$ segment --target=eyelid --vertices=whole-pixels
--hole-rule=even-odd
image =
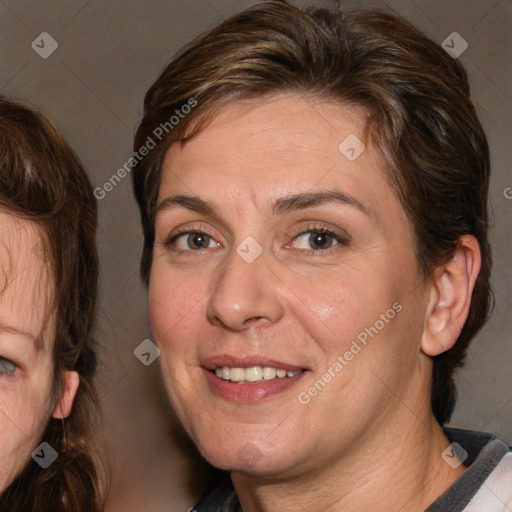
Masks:
[[[331,224],[320,222],[312,222],[304,226],[300,226],[294,229],[291,235],[295,238],[303,234],[310,232],[322,232],[331,234],[347,243],[351,240],[350,235],[344,230],[331,225]]]
[[[301,254],[307,256],[318,256],[316,255],[326,256],[340,249],[340,247],[345,247],[351,242],[351,237],[342,229],[343,234],[339,232],[340,230],[332,228],[323,223],[315,223],[297,230],[297,232],[292,239],[287,245],[288,246],[294,242],[300,237],[310,233],[325,233],[331,236],[337,243],[325,249],[296,249]]]
[[[217,241],[217,234],[213,234],[206,228],[202,225],[198,224],[194,225],[181,226],[177,228],[169,235],[165,237],[163,241],[163,247],[168,248],[173,244],[174,244],[178,237],[187,234],[198,233],[206,235],[212,238],[216,243],[221,243]],[[190,250],[184,252],[199,252],[199,249],[195,251]]]

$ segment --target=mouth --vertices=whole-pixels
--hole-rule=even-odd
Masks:
[[[219,378],[226,381],[239,383],[242,384],[249,384],[257,382],[268,381],[276,379],[289,378],[294,377],[305,370],[289,371],[283,368],[278,368],[270,366],[261,366],[257,365],[245,368],[241,367],[220,366],[210,371],[213,373]]]
[[[230,356],[221,356],[211,358],[205,361],[202,368],[210,389],[215,395],[229,401],[240,403],[253,403],[268,399],[284,392],[292,387],[307,373],[308,369],[299,366],[273,360],[259,356],[237,358]]]

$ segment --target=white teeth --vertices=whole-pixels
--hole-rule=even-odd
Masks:
[[[266,380],[270,380],[275,378],[277,374],[277,370],[275,368],[271,367],[264,367],[263,370],[263,379]]]
[[[245,380],[251,382],[261,381],[262,379],[262,370],[261,366],[255,366],[253,367],[247,368],[245,371]]]
[[[244,383],[249,382],[259,382],[263,380],[267,381],[276,378],[294,377],[304,370],[292,371],[288,371],[271,367],[252,366],[252,367],[243,368],[233,367],[217,367],[215,370],[215,375],[224,380],[229,380],[233,382],[240,382]]]
[[[238,382],[246,380],[245,377],[245,369],[241,368],[231,368],[230,371],[230,380],[234,382]]]

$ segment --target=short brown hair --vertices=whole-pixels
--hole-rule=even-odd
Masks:
[[[230,18],[189,44],[167,67],[146,94],[143,117],[135,137],[134,151],[144,145],[153,132],[192,97],[198,106],[159,142],[156,147],[133,168],[133,187],[140,209],[144,235],[141,276],[148,283],[152,259],[155,213],[163,160],[170,144],[190,138],[228,101],[245,98],[264,98],[282,92],[295,92],[366,108],[368,114],[367,135],[381,153],[386,164],[390,181],[414,229],[418,265],[425,276],[431,275],[432,269],[450,259],[461,235],[474,235],[479,242],[482,262],[466,324],[453,348],[433,358],[431,401],[433,412],[440,425],[449,420],[456,402],[456,390],[453,379],[454,370],[463,365],[468,344],[487,319],[492,309],[492,294],[490,286],[491,255],[487,237],[488,223],[487,200],[490,166],[487,140],[471,101],[467,74],[462,65],[408,22],[384,10],[359,10],[335,12],[317,8],[301,10],[282,0],[258,4]]]
[[[99,478],[99,454],[95,450],[92,433],[98,411],[98,403],[92,379],[96,369],[96,357],[92,332],[96,309],[98,278],[98,256],[96,247],[97,207],[91,184],[80,161],[49,117],[37,109],[8,99],[0,95],[0,208],[17,217],[34,221],[40,226],[44,245],[41,252],[47,260],[54,287],[52,307],[56,318],[56,332],[53,351],[54,373],[51,398],[55,404],[63,389],[66,369],[78,372],[80,380],[71,415],[63,420],[51,418],[43,437],[59,454],[55,462],[44,470],[31,460],[19,476],[0,496],[0,510],[27,511],[98,512],[102,502]]]

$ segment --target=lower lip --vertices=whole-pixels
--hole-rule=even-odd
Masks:
[[[246,404],[259,402],[268,399],[289,389],[302,379],[306,372],[306,370],[292,377],[276,378],[266,381],[261,381],[253,383],[245,383],[243,384],[224,380],[218,377],[212,372],[202,367],[202,369],[211,391],[215,394],[229,401]]]

